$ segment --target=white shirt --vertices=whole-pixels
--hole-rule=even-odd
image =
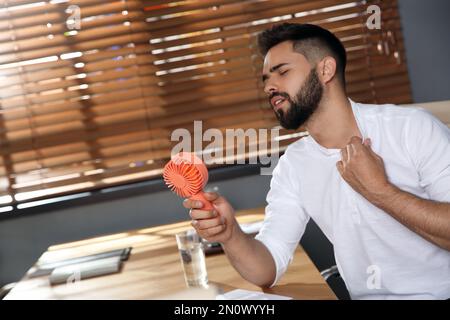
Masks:
[[[403,225],[388,214],[373,205],[350,187],[339,174],[335,163],[341,160],[340,149],[327,149],[317,143],[312,137],[308,136],[293,143],[289,146],[274,170],[267,199],[264,223],[256,238],[266,246],[274,258],[277,272],[275,284],[285,271],[302,236],[309,218],[313,219],[333,245],[337,266],[353,299],[450,299],[450,253],[426,240]],[[442,202],[450,202],[450,130],[426,110],[412,107],[407,108],[393,105],[366,105],[350,101],[354,115],[363,138],[371,137],[373,151],[382,157],[389,181],[401,189],[424,199],[431,199]]]

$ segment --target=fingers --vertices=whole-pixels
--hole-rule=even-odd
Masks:
[[[354,153],[358,150],[363,146],[363,141],[360,137],[354,136],[353,136],[347,144],[351,146],[353,153]]]
[[[345,167],[346,163],[349,159],[348,158],[348,153],[347,148],[343,148],[342,150],[341,148],[341,155],[342,161],[341,161],[344,167]]]
[[[192,209],[190,208],[197,209],[204,207],[202,202],[197,200],[186,199],[183,201],[183,205],[185,208]],[[208,201],[215,201],[220,198],[219,194],[215,192],[208,192],[203,194]]]
[[[352,136],[350,139],[349,143],[347,144],[350,144],[361,145],[363,141],[362,140],[360,137],[356,136]]]
[[[219,216],[217,212],[218,211],[209,211],[193,209],[189,213],[192,219],[195,220],[209,219],[214,218]]]
[[[194,220],[192,223],[192,225],[196,227],[199,230],[204,230],[217,227],[218,226],[224,225],[224,221],[222,217],[218,216],[219,217],[211,218],[212,219]]]
[[[338,170],[341,175],[342,175],[344,170],[344,166],[342,161],[338,161],[336,164]]]
[[[202,202],[197,200],[185,199],[183,202],[183,206],[186,208],[190,209],[201,208],[203,207],[203,203]]]
[[[224,231],[225,229],[225,225],[219,225],[211,228],[200,230],[202,237],[211,237],[216,235]]]
[[[356,153],[356,148],[354,144],[350,144],[351,152],[352,155]]]
[[[354,136],[353,135],[348,143],[345,148],[341,149],[341,154],[344,168],[346,166],[346,162],[350,161],[353,156],[357,154],[357,150],[361,149],[362,146],[371,147],[371,142],[370,138],[365,139],[363,143],[363,141],[360,137]]]
[[[347,161],[350,161],[351,159],[352,154],[354,151],[354,146],[351,144],[350,144],[346,146],[347,159]]]
[[[364,142],[364,146],[366,146],[366,148],[370,153],[378,158],[379,157],[378,154],[375,153],[372,148],[372,142],[370,138],[367,138]]]
[[[219,198],[219,194],[215,192],[205,192],[204,195],[206,199],[210,201],[214,201],[218,199]]]
[[[193,220],[191,223],[192,225],[202,237],[210,237],[216,235],[220,233],[226,229],[225,220],[218,215],[212,218]],[[193,210],[193,215],[196,216],[201,213],[211,213],[206,211],[201,212],[198,210]]]

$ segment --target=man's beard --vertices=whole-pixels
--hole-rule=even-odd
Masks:
[[[291,99],[287,93],[280,92],[275,94],[283,97],[289,102],[290,106],[286,112],[280,108],[280,109],[275,112],[276,116],[279,121],[281,126],[287,129],[293,130],[297,129],[305,123],[317,109],[323,94],[323,88],[320,82],[316,69],[314,67],[310,72],[304,83],[298,92],[295,99]]]

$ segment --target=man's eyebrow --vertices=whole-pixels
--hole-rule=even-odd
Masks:
[[[272,73],[280,68],[285,65],[287,65],[290,63],[281,63],[277,65],[276,65],[271,68],[270,68],[269,72]],[[269,75],[267,74],[263,74],[262,79],[263,83],[264,82],[269,78]]]

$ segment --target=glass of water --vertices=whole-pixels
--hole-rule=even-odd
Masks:
[[[208,288],[208,282],[204,251],[201,237],[196,232],[193,228],[189,230],[176,234],[176,238],[184,273],[186,283],[188,287],[197,287]]]

